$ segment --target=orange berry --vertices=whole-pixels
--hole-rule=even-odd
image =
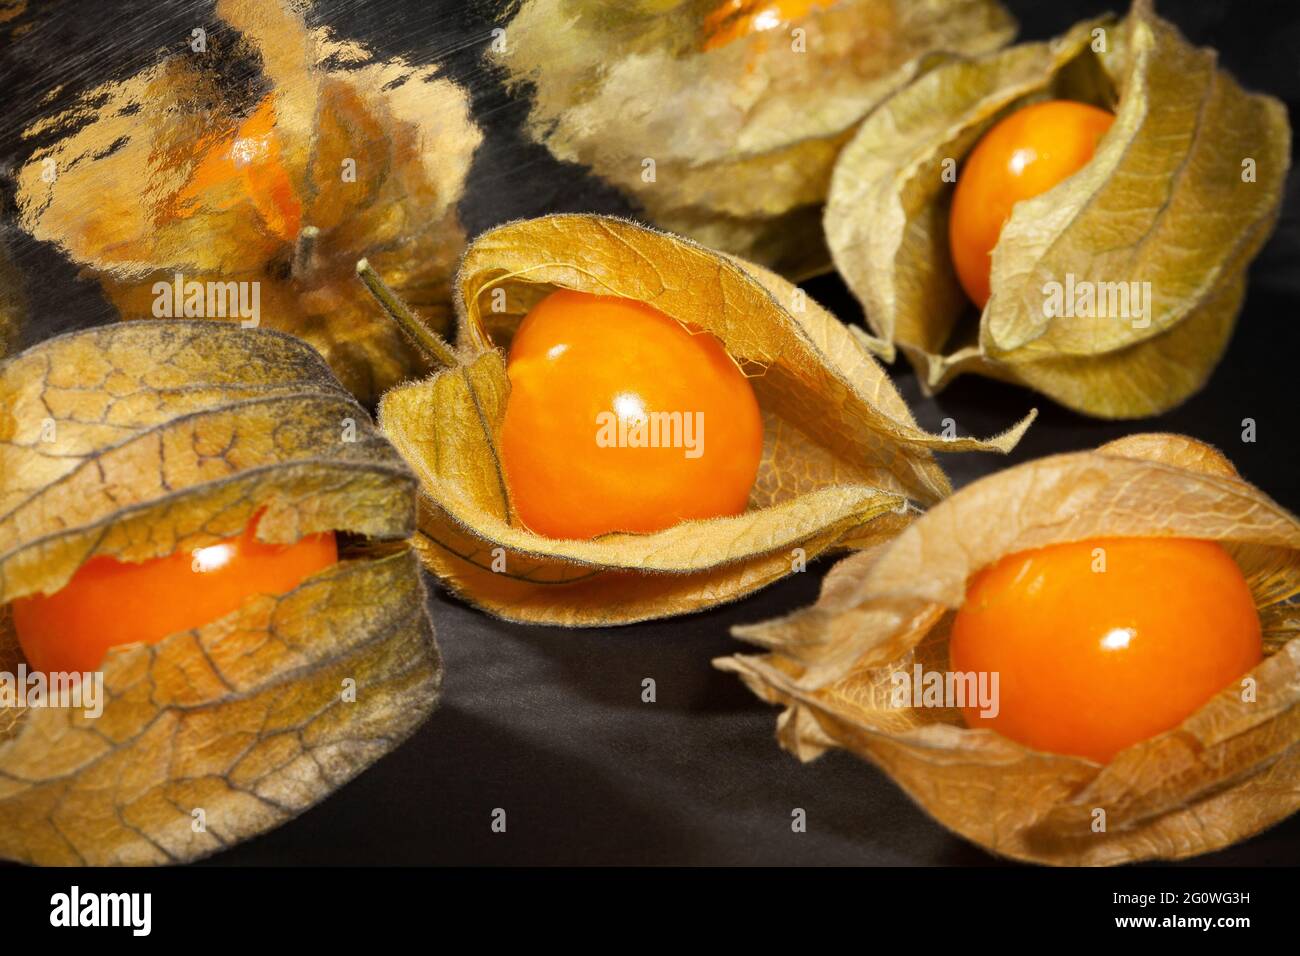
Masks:
[[[1186,538],[1100,538],[1011,554],[973,576],[950,633],[950,661],[953,672],[998,673],[998,713],[982,718],[978,707],[964,708],[968,726],[989,728],[1036,750],[1087,757],[1104,764],[1128,746],[1173,728],[1262,660],[1261,624],[1247,582],[1233,558],[1217,543]]]
[[[83,564],[64,588],[50,595],[35,595],[15,600],[11,606],[16,634],[30,668],[46,672],[83,672],[97,670],[110,647],[140,642],[154,644],[170,635],[202,626],[238,609],[251,595],[287,593],[309,576],[335,563],[338,558],[334,533],[309,535],[290,545],[270,545],[255,540],[256,517],[241,534],[203,548],[136,563],[125,563],[110,557],[95,557]]]
[[[1094,154],[1097,143],[1115,121],[1111,113],[1083,103],[1057,100],[1029,105],[1009,115],[987,132],[964,162],[958,178],[949,218],[949,245],[959,281],[971,300],[982,309],[990,296],[990,255],[1016,203],[1048,191],[1086,165]]]
[[[500,437],[501,457],[516,515],[533,532],[555,538],[587,539],[613,531],[654,532],[686,520],[737,514],[746,508],[762,452],[762,419],[751,385],[717,339],[707,332],[693,331],[648,305],[626,299],[559,289],[534,306],[517,329],[507,365],[511,389]]]
[[[256,110],[244,120],[233,135],[210,148],[205,154],[178,198],[185,205],[196,200],[209,190],[237,181],[240,185],[240,194],[249,199],[269,232],[285,241],[295,241],[301,227],[301,206],[294,187],[282,163],[273,96],[268,95],[259,104]]]
[[[783,24],[805,17],[815,9],[830,6],[835,0],[725,0],[705,18],[703,25],[705,50],[711,50],[728,44],[751,34],[773,29]]]

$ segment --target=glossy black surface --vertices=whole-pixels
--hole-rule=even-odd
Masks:
[[[775,713],[709,661],[743,648],[727,634],[731,625],[779,615],[812,601],[828,562],[821,563],[735,606],[661,623],[592,632],[523,627],[498,622],[434,590],[433,611],[447,670],[443,705],[408,743],[323,804],[280,829],[212,859],[215,865],[279,863],[570,863],[979,864],[993,859],[935,824],[880,772],[851,756],[835,752],[805,767],[776,747]],[[1222,447],[1246,476],[1291,509],[1300,508],[1299,429],[1294,362],[1300,354],[1300,224],[1295,172],[1275,237],[1254,265],[1246,307],[1228,354],[1205,390],[1170,415],[1137,423],[1106,423],[1078,417],[1029,392],[972,377],[961,380],[936,400],[922,399],[910,370],[898,363],[891,371],[923,425],[936,430],[950,416],[962,434],[995,434],[1036,405],[1041,417],[1008,460],[986,455],[945,456],[943,464],[958,486],[1009,463],[1064,450],[1088,448],[1128,432],[1159,430],[1182,431]],[[325,2],[315,17],[385,53],[445,63],[450,74],[470,86],[487,137],[476,158],[462,214],[473,232],[508,219],[552,210],[635,213],[610,188],[523,140],[518,127],[526,105],[510,101],[479,57],[491,26],[489,5],[451,2]],[[6,106],[0,119],[0,161],[14,165],[26,154],[14,137],[19,124],[42,108],[38,98],[62,83],[61,102],[82,86],[137,70],[180,33],[213,20],[210,3],[47,3],[40,31],[15,40],[0,28]],[[1286,99],[1294,125],[1300,97],[1300,13],[1291,2],[1166,2],[1159,8],[1197,42],[1218,46],[1223,63],[1248,86]],[[112,318],[96,287],[50,251],[23,241],[18,247],[40,318],[29,339]],[[1265,834],[1193,863],[1294,864],[1300,860],[1300,816]],[[1026,39],[1046,38],[1108,4],[1010,0]],[[836,277],[810,282],[809,292],[848,321],[860,321],[860,310]],[[641,703],[641,680],[657,681],[658,703]],[[506,834],[489,829],[494,807],[508,811]],[[792,809],[807,810],[807,833],[791,833]],[[1258,441],[1241,442],[1243,418],[1257,421]]]

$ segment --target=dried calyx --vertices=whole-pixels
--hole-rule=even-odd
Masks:
[[[117,561],[136,569],[219,546],[256,522],[257,541],[282,546],[337,531],[340,561],[326,560],[283,594],[250,596],[230,612],[155,642],[111,648],[99,668],[102,712],[44,704],[6,710],[0,737],[0,856],[38,864],[151,864],[193,860],[278,825],[330,793],[400,742],[431,711],[442,675],[416,558],[405,543],[414,526],[414,477],[310,346],[285,335],[204,322],[121,323],[48,340],[0,364],[0,671],[13,675],[26,666],[9,611],[12,602],[62,593],[92,562]],[[148,595],[132,594],[97,609],[104,616],[151,612]]]
[[[1296,596],[1300,591],[1300,521],[1241,478],[1218,451],[1181,435],[1135,435],[1093,450],[1031,461],[982,479],[935,506],[886,546],[845,559],[829,573],[817,604],[784,618],[735,630],[767,652],[719,659],[716,666],[739,674],[757,695],[786,709],[777,725],[780,743],[806,761],[833,747],[843,747],[879,765],[939,822],[996,853],[1039,863],[1105,865],[1155,858],[1180,858],[1214,850],[1253,834],[1299,809],[1300,649]],[[950,631],[973,575],[1011,554],[1095,539],[1198,539],[1221,544],[1243,574],[1262,628],[1265,659],[1240,682],[1234,680],[1172,730],[1123,749],[1107,764],[1031,748],[987,729],[966,729],[961,712],[945,697],[896,699],[897,675],[950,673]],[[1039,621],[1040,642],[1049,647],[1059,631],[1051,620]],[[1159,696],[1162,684],[1156,679],[1143,692]]]
[[[908,502],[929,504],[950,492],[932,451],[1005,450],[1014,445],[1030,419],[992,441],[934,436],[920,429],[882,370],[844,325],[791,285],[770,272],[681,239],[605,216],[559,215],[505,225],[481,235],[468,250],[459,274],[460,348],[454,352],[441,342],[430,349],[448,369],[386,393],[379,409],[381,427],[420,477],[423,493],[417,545],[427,564],[452,588],[492,612],[517,620],[591,626],[668,616],[733,600],[797,569],[824,550],[862,545],[893,534],[915,514]],[[614,533],[586,541],[552,539],[530,532],[517,521],[500,462],[499,435],[510,392],[502,353],[528,310],[558,288],[643,302],[682,324],[710,332],[749,376],[763,417],[764,446],[758,476],[745,512],[730,517],[687,521],[650,534]],[[416,335],[426,335],[417,319],[391,303],[389,309]]]
[[[1137,0],[1126,20],[1085,21],[1057,39],[942,64],[884,102],[863,124],[836,163],[824,225],[836,265],[865,308],[872,350],[892,360],[896,348],[914,365],[925,388],[939,390],[958,374],[974,372],[1025,384],[1076,410],[1110,419],[1152,415],[1180,403],[1202,385],[1223,353],[1241,305],[1247,265],[1267,238],[1278,212],[1290,156],[1290,133],[1284,106],[1270,96],[1246,93],[1216,62],[1213,51],[1194,48],[1144,0]],[[1010,113],[1044,99],[1075,100],[1114,112],[1114,121],[1085,166],[1049,190],[1017,204],[993,248],[988,302],[975,322],[949,252],[949,210],[957,169],[986,132]]]

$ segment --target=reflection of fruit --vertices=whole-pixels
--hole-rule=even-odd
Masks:
[[[511,389],[500,437],[501,456],[515,510],[527,528],[549,537],[586,539],[611,531],[656,532],[684,520],[736,514],[744,510],[757,473],[762,447],[762,422],[751,384],[712,334],[692,331],[647,305],[632,300],[560,290],[535,305],[516,331],[507,365]]]
[[[1098,142],[1114,121],[1113,114],[1083,103],[1055,100],[1027,106],[1009,115],[988,131],[963,163],[953,198],[949,224],[949,239],[954,265],[964,291],[982,309],[989,297],[990,255],[1016,203],[1047,191],[1089,163]]]
[[[256,517],[240,536],[186,553],[179,553],[139,563],[124,563],[109,557],[93,558],[80,567],[68,584],[54,594],[21,598],[12,604],[14,627],[31,669],[49,672],[83,672],[98,669],[110,647],[138,642],[156,643],[169,635],[199,627],[238,609],[250,596],[286,594],[307,577],[338,561],[335,536],[331,533],[306,536],[291,545],[269,545],[255,540]]]
[[[815,9],[829,7],[835,0],[725,0],[705,18],[703,25],[705,51],[723,46],[750,34],[773,29],[781,25],[805,17]]]
[[[234,134],[208,149],[178,198],[182,211],[213,191],[237,183],[235,195],[221,203],[217,208],[227,208],[246,198],[251,201],[269,232],[284,241],[293,241],[298,235],[301,223],[301,207],[294,187],[281,161],[279,138],[275,128],[276,116],[273,98],[268,95],[259,104],[256,110],[242,122]]]
[[[998,672],[998,713],[980,718],[978,707],[964,709],[969,726],[990,728],[1037,750],[1082,756],[1104,763],[1125,747],[1172,728],[1255,666],[1262,659],[1261,626],[1248,585],[1234,560],[1217,543],[1187,539],[1103,538],[1012,554],[974,576],[952,626],[950,652],[953,672]]]

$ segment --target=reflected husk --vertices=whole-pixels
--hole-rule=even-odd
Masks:
[[[730,601],[785,575],[825,550],[869,544],[896,533],[913,515],[908,502],[932,503],[951,490],[931,451],[1006,450],[1014,445],[1033,415],[992,441],[942,438],[922,431],[878,364],[837,319],[776,275],[684,240],[616,219],[589,215],[556,215],[504,225],[472,242],[458,276],[462,365],[386,393],[379,407],[380,426],[419,476],[423,491],[417,546],[427,565],[451,588],[492,613],[514,620],[580,626],[618,624],[682,613]],[[653,534],[611,534],[589,541],[555,540],[534,534],[515,521],[495,448],[508,394],[503,349],[530,306],[558,287],[643,301],[683,323],[691,323],[715,334],[753,383],[764,419],[766,445],[748,510],[734,517],[685,522]]]
[[[785,708],[777,724],[782,746],[806,761],[833,747],[844,747],[883,768],[920,806],[944,825],[995,853],[1027,861],[1064,865],[1109,865],[1139,860],[1182,858],[1219,849],[1272,825],[1300,807],[1300,608],[1300,522],[1241,477],[1218,451],[1181,435],[1149,434],[1122,439],[1093,451],[1052,456],[1012,468],[972,484],[930,510],[887,546],[852,556],[831,570],[817,604],[783,619],[736,628],[736,635],[767,648],[768,653],[718,659],[716,666],[736,673],[762,698]],[[928,670],[948,670],[947,633],[971,573],[1017,551],[1101,536],[1172,536],[1217,540],[1234,556],[1249,582],[1263,625],[1266,658],[1253,672],[1257,700],[1246,703],[1238,685],[1229,686],[1174,730],[1123,750],[1109,765],[1034,751],[991,731],[966,729],[959,711],[891,706],[891,674],[920,664]],[[1096,809],[1105,810],[1105,832],[1095,832]]]
[[[8,614],[8,603],[26,595],[57,592],[85,561],[102,554],[133,562],[203,547],[240,532],[259,510],[258,538],[283,543],[320,531],[340,531],[340,561],[282,596],[255,596],[230,615],[158,643],[113,648],[102,665],[105,700],[102,715],[89,719],[80,708],[0,708],[0,857],[34,864],[159,864],[191,860],[275,827],[322,799],[402,741],[429,714],[437,699],[442,672],[416,558],[404,541],[413,530],[415,478],[309,346],[285,335],[204,322],[120,323],[46,341],[0,364],[0,670],[14,675],[24,660]]]
[[[795,22],[705,51],[708,19],[721,0],[651,0],[614,4],[593,0],[523,0],[505,32],[506,50],[492,57],[506,66],[510,87],[528,91],[533,100],[527,131],[560,159],[586,165],[634,198],[657,225],[797,278],[827,270],[829,262],[819,219],[835,157],[864,116],[886,96],[926,69],[940,49],[978,55],[1011,41],[1016,25],[996,0],[842,0]],[[652,178],[644,161],[654,160]]]
[[[401,60],[377,61],[365,48],[308,28],[287,0],[220,0],[216,13],[238,32],[233,41],[213,32],[207,52],[174,54],[128,80],[97,87],[66,113],[42,120],[25,132],[28,139],[59,136],[51,146],[38,148],[18,174],[20,223],[37,238],[54,242],[74,260],[95,270],[124,319],[154,318],[155,282],[172,282],[177,273],[197,282],[259,282],[261,325],[301,336],[315,346],[347,388],[368,403],[398,380],[428,371],[420,357],[390,324],[376,318],[352,275],[356,258],[367,255],[436,328],[451,326],[450,279],[466,239],[456,209],[480,134],[470,117],[467,94],[432,67],[415,67]],[[262,103],[272,103],[276,122],[267,149],[276,150],[301,211],[297,230],[275,227],[240,181],[194,181],[205,154],[253,152],[254,146],[235,147],[235,130]],[[344,179],[348,160],[354,162],[354,179]]]
[[[938,391],[959,373],[974,372],[1027,385],[1076,410],[1108,419],[1154,415],[1178,404],[1202,386],[1226,347],[1243,298],[1246,266],[1265,241],[1277,217],[1290,158],[1290,132],[1284,106],[1271,96],[1245,93],[1216,63],[1213,51],[1194,48],[1144,0],[1137,0],[1125,21],[1086,21],[1052,42],[1016,46],[987,56],[943,63],[881,105],[839,155],[825,215],[826,236],[837,267],[865,307],[873,350],[892,361],[896,347],[910,360],[926,388]],[[1030,102],[1050,98],[1078,99],[1112,110],[1117,118],[1087,166],[1042,195],[1017,204],[992,254],[991,296],[976,326],[952,265],[947,236],[953,178],[944,176],[1001,117]],[[1149,284],[1150,307],[1142,318],[1104,317],[1046,316],[1048,282],[1064,287],[1072,279],[1075,289],[1092,288],[1100,299]],[[1255,179],[1244,182],[1248,159]]]

